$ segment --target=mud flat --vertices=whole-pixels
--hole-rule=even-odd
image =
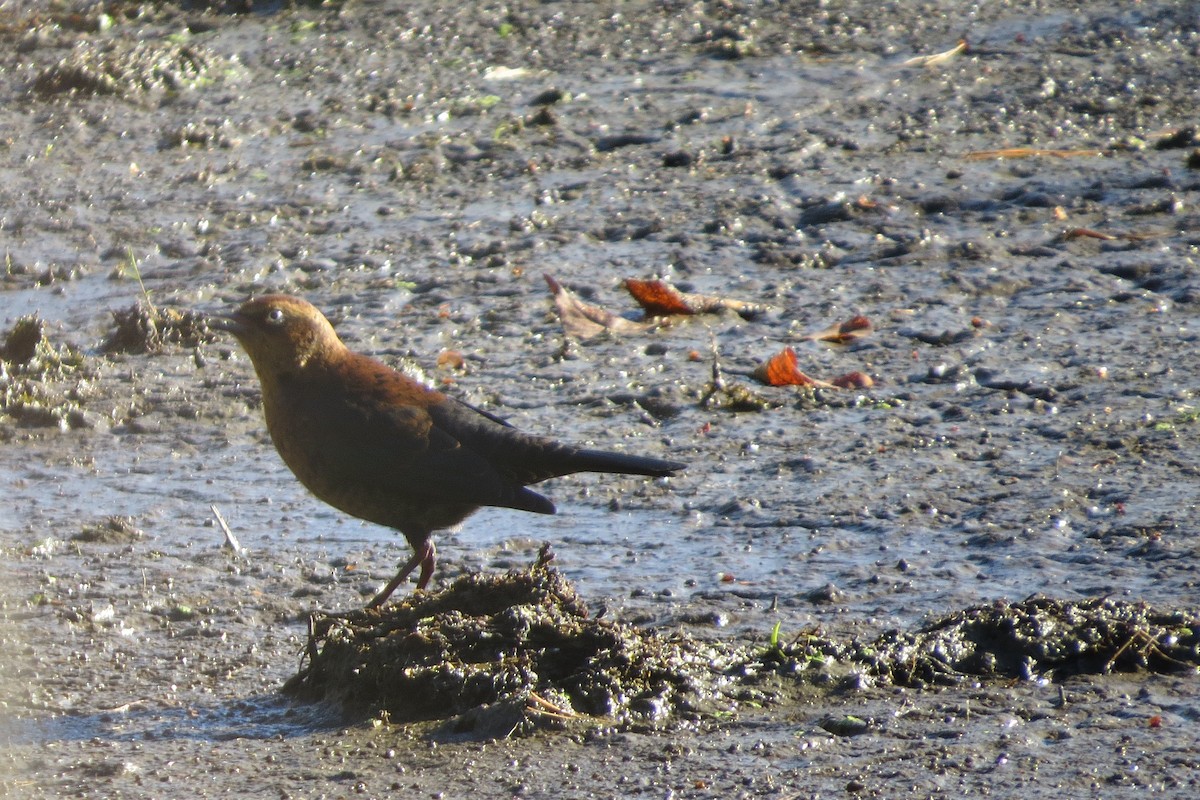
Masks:
[[[4,272],[0,276],[0,536],[5,571],[0,649],[4,786],[12,797],[575,797],[1053,796],[1194,795],[1200,761],[1194,646],[1197,590],[1197,271],[1200,144],[1194,126],[1200,45],[1193,13],[1182,3],[632,3],[443,4],[358,0],[324,4],[0,2]],[[401,538],[341,516],[306,496],[269,448],[250,365],[234,344],[205,332],[200,317],[264,290],[300,293],[330,314],[345,339],[527,429],[689,462],[669,483],[582,475],[545,486],[561,510],[551,519],[487,510],[440,538],[439,591],[526,575],[545,543],[573,600],[550,629],[503,607],[510,631],[575,630],[612,651],[649,641],[720,678],[712,691],[690,678],[610,684],[612,703],[587,707],[567,684],[533,683],[490,703],[407,723],[393,707],[285,694],[332,642],[356,643],[357,610],[408,553]],[[736,302],[710,312],[646,322],[625,281],[658,278],[685,293]],[[580,675],[536,659],[563,639],[500,646],[501,675]],[[762,365],[788,349],[817,386],[766,386]],[[502,628],[457,609],[459,626],[432,631],[429,643],[470,643]],[[609,330],[565,329],[546,274]],[[861,316],[863,336],[825,333]],[[228,548],[217,513],[243,547]]]

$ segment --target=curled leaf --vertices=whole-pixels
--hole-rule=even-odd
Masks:
[[[716,313],[725,310],[730,310],[747,319],[751,319],[769,310],[768,305],[721,297],[682,292],[665,281],[659,280],[642,280],[629,278],[624,281],[625,287],[644,310],[647,317]]]
[[[687,302],[683,294],[672,286],[661,280],[641,280],[629,278],[624,281],[625,287],[643,309],[648,317],[698,314],[697,309]]]
[[[583,339],[594,337],[608,331],[619,334],[640,333],[655,327],[651,324],[628,320],[597,306],[584,302],[563,286],[548,273],[544,277],[552,293],[555,306],[563,325],[565,332],[568,336]]]
[[[812,378],[799,369],[797,356],[793,348],[788,347],[762,364],[754,371],[753,376],[762,383],[772,386],[800,386],[834,388],[834,384]]]
[[[858,315],[839,324],[834,325],[819,332],[805,336],[808,340],[829,342],[836,344],[847,344],[858,340],[870,334],[873,330],[872,324],[866,316]]]

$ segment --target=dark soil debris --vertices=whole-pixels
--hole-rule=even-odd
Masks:
[[[139,540],[144,534],[135,526],[132,518],[114,515],[94,523],[86,524],[72,539],[79,542],[106,544],[125,544]]]
[[[101,351],[107,353],[144,353],[157,352],[168,344],[186,347],[194,347],[214,339],[207,327],[204,316],[199,312],[148,308],[139,302],[127,308],[111,312],[116,327],[105,339],[101,345]]]
[[[81,406],[94,372],[86,366],[84,355],[71,345],[54,346],[46,336],[44,321],[34,315],[18,319],[3,337],[0,347],[0,419],[7,416],[27,426],[40,427],[47,426],[65,428],[83,427],[87,425]]]
[[[647,632],[616,622],[591,619],[572,585],[542,561],[531,568],[502,575],[469,574],[441,592],[415,595],[401,604],[383,609],[313,616],[305,667],[284,686],[285,692],[304,699],[337,703],[350,715],[384,712],[394,722],[457,718],[457,731],[482,723],[484,709],[502,708],[505,734],[532,727],[538,720],[571,718],[577,715],[605,716],[633,724],[699,718],[707,701],[717,696],[728,657],[719,648],[682,636]],[[509,722],[515,708],[521,717]]]
[[[19,319],[9,331],[0,350],[0,359],[14,365],[24,365],[31,361],[36,354],[38,344],[44,340],[44,322],[36,316],[27,316]]]
[[[142,42],[120,39],[79,42],[68,55],[56,64],[41,71],[30,85],[35,94],[45,96],[67,93],[128,96],[150,91],[177,91],[196,85],[208,76],[212,58],[201,49],[193,46],[158,42]]]
[[[796,644],[765,650],[758,661],[775,664],[782,672],[797,672],[828,659],[862,665],[876,682],[901,686],[957,685],[974,680],[1049,677],[1058,681],[1074,675],[1120,672],[1195,672],[1200,665],[1200,612],[1180,610],[1157,610],[1145,604],[1102,598],[1074,602],[1037,597],[1014,603],[998,603],[970,608],[947,615],[911,632],[889,631],[872,641],[846,645],[805,637]]]

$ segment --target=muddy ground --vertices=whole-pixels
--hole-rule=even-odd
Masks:
[[[399,537],[343,517],[306,496],[269,448],[250,365],[234,344],[179,325],[160,337],[126,327],[148,301],[168,321],[188,310],[221,310],[264,290],[300,293],[327,311],[348,343],[394,363],[415,362],[440,386],[529,430],[689,462],[687,473],[664,482],[582,475],[545,486],[561,510],[553,519],[486,510],[440,539],[440,585],[465,573],[527,566],[545,541],[595,617],[705,641],[763,647],[776,625],[789,642],[807,633],[862,641],[982,602],[1106,597],[1190,613],[1197,598],[1197,335],[1200,157],[1194,125],[1200,54],[1196,15],[1184,3],[556,3],[459,4],[358,0],[326,4],[3,2],[0,7],[3,370],[0,374],[0,544],[4,551],[3,784],[13,797],[563,797],[1070,796],[1195,795],[1200,765],[1200,717],[1195,670],[1020,677],[904,688],[866,679],[835,689],[770,675],[773,703],[752,692],[700,720],[676,725],[591,724],[492,741],[378,719],[345,721],[334,707],[291,702],[278,689],[300,667],[309,612],[359,607],[408,553]],[[750,320],[729,311],[641,332],[567,341],[543,277],[548,273],[584,300],[637,320],[623,279],[663,277],[681,289],[768,305]],[[803,372],[822,380],[861,371],[871,387],[813,390],[756,385],[754,368],[790,345]],[[808,336],[859,314],[873,322],[870,336],[838,346]],[[727,383],[755,393],[754,411],[710,397],[714,352]],[[246,550],[225,548],[218,512]]]

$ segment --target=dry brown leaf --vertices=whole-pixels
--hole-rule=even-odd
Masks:
[[[858,315],[839,324],[834,325],[819,332],[808,335],[803,338],[813,341],[823,341],[838,344],[847,344],[858,340],[870,334],[873,330],[872,324],[866,316]]]
[[[562,322],[565,333],[569,336],[581,339],[586,339],[608,332],[623,334],[641,333],[654,327],[650,324],[628,320],[597,306],[583,302],[549,274],[543,275],[552,293],[556,309]]]
[[[680,315],[691,315],[699,312],[685,298],[683,294],[672,286],[661,280],[641,280],[629,278],[624,281],[624,286],[643,309],[648,317]]]
[[[772,386],[803,386],[829,388],[836,388],[833,384],[812,378],[799,369],[797,356],[792,347],[786,348],[762,364],[754,371],[753,376],[762,383]]]
[[[730,310],[745,318],[750,319],[769,310],[767,305],[721,297],[682,292],[663,280],[642,280],[629,278],[624,281],[625,287],[644,310],[648,317],[716,313],[723,310]]]

